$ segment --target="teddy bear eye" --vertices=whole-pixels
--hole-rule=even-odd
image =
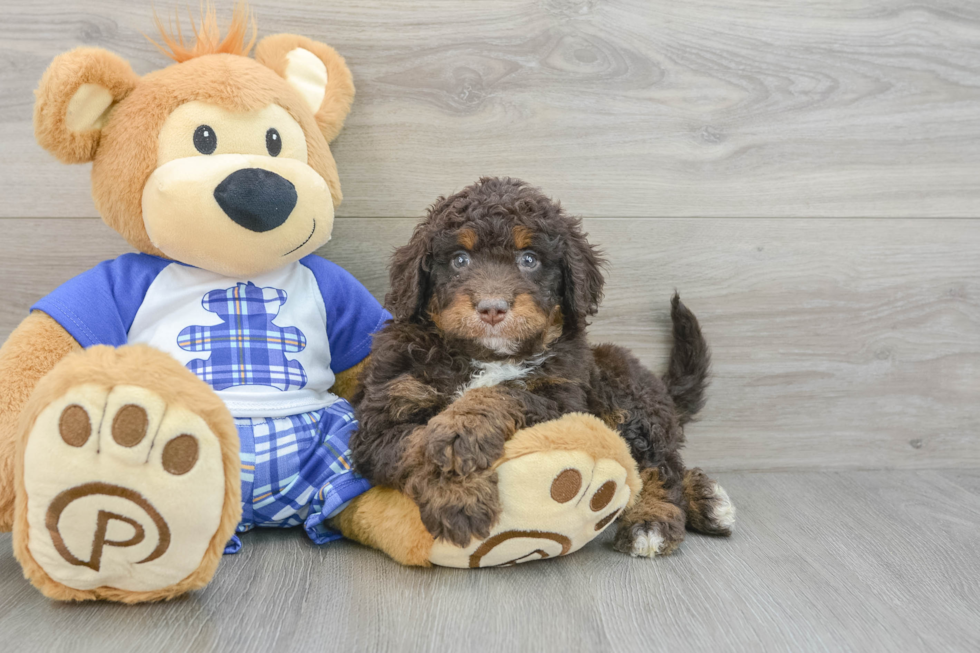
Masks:
[[[274,128],[270,128],[266,134],[266,144],[268,153],[273,157],[278,156],[282,148],[282,140],[278,131]]]
[[[215,151],[217,144],[217,138],[213,129],[207,125],[201,125],[196,128],[193,137],[194,147],[202,154],[209,155]]]

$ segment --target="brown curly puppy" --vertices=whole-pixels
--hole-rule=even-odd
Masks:
[[[391,291],[385,300],[395,319],[378,334],[355,401],[361,428],[350,440],[357,470],[374,483],[403,490],[418,503],[424,525],[435,536],[466,546],[472,536],[487,537],[499,513],[495,473],[490,468],[516,430],[581,410],[601,417],[627,439],[645,484],[638,502],[622,515],[615,545],[620,551],[647,556],[671,553],[683,539],[686,526],[706,533],[729,534],[735,513],[723,489],[697,469],[685,470],[678,450],[684,441],[683,426],[702,406],[710,354],[695,317],[674,295],[672,309],[675,343],[663,381],[647,370],[626,350],[609,344],[590,348],[586,338],[587,317],[595,314],[602,295],[601,258],[582,232],[580,219],[570,217],[537,189],[512,179],[484,178],[474,185],[435,203],[406,246],[396,250],[391,267]]]

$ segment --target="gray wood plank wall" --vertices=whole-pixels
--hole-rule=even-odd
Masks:
[[[826,2],[698,0],[511,0],[492,2],[366,0],[354,3],[307,0],[253,0],[261,33],[295,32],[331,43],[348,58],[359,90],[354,110],[335,147],[346,195],[342,216],[412,217],[436,196],[487,174],[507,174],[533,180],[587,216],[898,217],[975,217],[980,191],[976,173],[980,162],[980,3],[968,0]],[[162,66],[162,56],[141,34],[154,34],[149,3],[114,0],[32,3],[2,0],[0,72],[0,215],[11,217],[94,217],[85,170],[57,166],[33,142],[30,126],[32,90],[53,55],[81,44],[102,46],[122,54],[140,75]],[[215,2],[225,16],[234,0]],[[157,3],[162,14],[175,3]]]
[[[587,216],[587,230],[609,254],[607,298],[593,326],[593,338],[629,345],[654,369],[663,366],[667,345],[667,299],[675,287],[701,318],[714,349],[715,381],[703,419],[689,428],[689,461],[721,470],[977,467],[980,458],[980,3],[951,0],[834,3],[635,0],[548,0],[321,3],[314,0],[254,0],[261,35],[292,30],[330,43],[348,58],[359,90],[354,110],[334,148],[346,195],[332,243],[321,252],[355,273],[380,299],[386,290],[385,262],[430,202],[488,173],[521,176],[561,199],[570,212]],[[33,87],[53,55],[80,44],[103,46],[124,55],[141,74],[167,63],[141,33],[153,34],[150,8],[143,3],[97,0],[47,5],[0,0],[0,339],[6,336],[36,298],[102,259],[127,251],[126,244],[94,218],[86,166],[62,167],[34,143],[30,123]],[[226,16],[232,0],[220,0],[218,10]]]
[[[607,295],[590,333],[594,341],[613,341],[630,347],[653,369],[663,369],[669,345],[668,299],[675,288],[700,318],[714,350],[714,382],[702,420],[689,426],[688,462],[715,469],[746,470],[797,468],[920,468],[980,466],[980,406],[980,228],[971,220],[661,219],[592,219],[585,220],[591,240],[604,248],[609,259]],[[7,300],[0,307],[0,338],[5,337],[39,297],[80,272],[128,250],[123,240],[97,219],[0,219],[0,284]],[[387,289],[386,261],[394,247],[407,241],[415,219],[348,218],[336,221],[333,241],[319,252],[355,273],[380,300]]]

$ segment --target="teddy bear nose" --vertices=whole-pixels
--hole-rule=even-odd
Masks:
[[[277,228],[286,221],[297,202],[297,195],[295,187],[291,182],[274,172],[257,168],[244,168],[236,171],[229,175],[215,188],[214,197],[221,208],[234,222],[247,229],[256,232],[265,232]]]

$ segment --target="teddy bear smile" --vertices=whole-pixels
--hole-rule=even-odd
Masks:
[[[307,244],[312,238],[316,230],[316,221],[313,217],[313,223],[312,228],[310,233],[307,237],[301,244],[282,255],[287,256],[298,250]]]

